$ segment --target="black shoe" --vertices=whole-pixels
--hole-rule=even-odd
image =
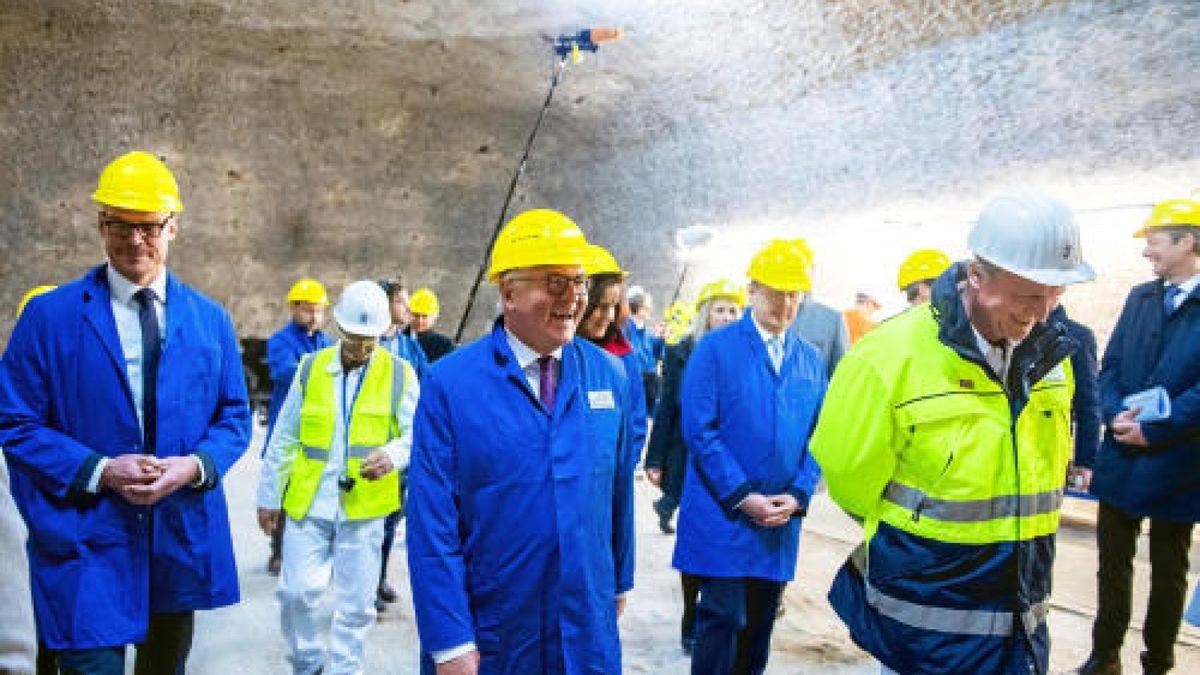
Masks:
[[[662,533],[667,534],[675,534],[675,529],[671,523],[671,518],[672,514],[670,510],[665,510],[661,505],[660,501],[656,500],[652,505],[658,517],[658,525]]]
[[[394,602],[398,599],[398,595],[394,588],[389,585],[386,581],[381,581],[377,593],[378,599],[386,603],[390,603]]]
[[[281,555],[271,555],[267,564],[267,570],[270,576],[278,576],[281,571]]]
[[[378,613],[384,613],[387,609],[387,603],[381,599],[377,598],[375,601],[375,608]]]
[[[1089,657],[1086,662],[1073,672],[1077,675],[1121,675],[1122,669],[1119,655],[1115,654],[1098,654],[1093,652]]]
[[[693,653],[694,643],[694,639],[682,638],[681,641],[681,647],[684,655],[690,658]]]

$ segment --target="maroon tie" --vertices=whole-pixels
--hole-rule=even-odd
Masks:
[[[539,379],[540,399],[548,410],[553,411],[555,405],[556,383],[554,372],[554,358],[551,354],[537,358],[540,371]]]

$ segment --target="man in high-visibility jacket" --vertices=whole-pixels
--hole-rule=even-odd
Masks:
[[[865,543],[853,553],[834,581],[829,598],[858,644],[881,661],[887,673],[1046,673],[1050,641],[1045,621],[1064,478],[1071,451],[1070,410],[1073,385],[1068,358],[1074,346],[1063,325],[1045,322],[1066,285],[1089,280],[1095,275],[1081,257],[1078,229],[1066,204],[1041,192],[1023,191],[997,196],[983,211],[967,239],[975,259],[952,266],[934,284],[932,300],[883,323],[849,351],[832,379],[811,445],[835,501],[864,525]]]
[[[619,359],[575,335],[588,285],[583,266],[592,256],[582,232],[568,217],[555,211],[537,209],[517,215],[499,234],[492,252],[489,279],[498,284],[504,311],[489,334],[436,362],[426,374],[416,420],[408,504],[408,555],[414,604],[422,649],[422,672],[431,675],[621,673],[621,656],[617,621],[633,583],[633,472],[636,460],[632,446],[627,376]]]
[[[264,461],[258,496],[260,526],[269,533],[285,513],[289,521],[284,531],[282,571],[279,588],[282,624],[294,673],[362,673],[363,640],[376,619],[375,600],[385,518],[399,507],[398,468],[406,463],[411,445],[411,422],[419,392],[415,372],[409,364],[377,347],[378,338],[390,324],[387,295],[372,281],[358,281],[348,286],[332,312],[342,335],[337,344],[304,357],[282,407]],[[338,601],[333,614],[328,655],[318,621],[322,595],[333,581]]]

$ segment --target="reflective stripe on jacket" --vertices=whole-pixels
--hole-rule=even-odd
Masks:
[[[346,473],[354,482],[352,488],[344,494],[342,503],[348,520],[359,520],[383,517],[399,509],[399,472],[393,471],[376,480],[362,480],[360,469],[362,461],[373,451],[399,435],[395,415],[406,385],[406,375],[410,370],[403,361],[382,350],[377,350],[367,366],[358,395],[354,399],[347,436]],[[301,363],[298,376],[304,396],[300,414],[299,437],[301,447],[296,456],[283,503],[288,515],[295,520],[303,519],[311,506],[331,451],[338,409],[333,375],[326,368],[339,353],[336,345],[306,357]]]
[[[864,522],[865,544],[841,570],[830,592],[831,601],[857,643],[895,671],[925,673],[1026,672],[1031,664],[1047,668],[1048,640],[1044,622],[1065,471],[1071,454],[1070,411],[1073,382],[1067,357],[1072,344],[1062,327],[1041,325],[1014,351],[1007,393],[980,353],[956,290],[957,268],[939,281],[941,294],[932,305],[920,305],[882,324],[848,352],[833,379],[811,444],[835,501]]]

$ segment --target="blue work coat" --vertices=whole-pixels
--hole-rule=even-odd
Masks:
[[[810,344],[790,333],[785,336],[781,374],[776,374],[749,312],[740,321],[708,334],[696,345],[684,375],[681,403],[683,432],[691,457],[684,483],[673,566],[683,572],[711,577],[751,577],[782,582],[794,577],[800,529],[799,517],[778,528],[761,528],[735,507],[752,492],[770,495],[789,493],[797,499],[803,514],[821,473],[807,446],[827,384],[824,361]]]
[[[635,468],[640,461],[647,435],[648,421],[646,413],[645,391],[642,379],[638,372],[639,360],[634,352],[629,352],[619,358],[627,377],[630,425],[629,443],[631,448],[629,457]]]
[[[144,642],[149,614],[209,609],[238,602],[239,593],[225,499],[219,480],[246,450],[251,434],[251,419],[235,331],[227,313],[217,304],[167,274],[166,323],[157,380],[157,457],[197,455],[208,479],[200,487],[184,487],[151,507],[135,506],[106,488],[93,495],[85,489],[101,457],[146,452],[111,306],[105,265],[29,303],[16,326],[0,365],[0,442],[9,458],[13,496],[30,528],[29,552],[34,603],[40,637],[51,649],[84,649]]]
[[[1108,343],[1100,368],[1101,413],[1107,422],[1124,409],[1121,400],[1128,395],[1161,384],[1171,397],[1171,415],[1165,420],[1141,423],[1142,432],[1150,445],[1149,449],[1122,446],[1107,429],[1095,461],[1091,491],[1103,502],[1128,514],[1179,522],[1200,522],[1200,286],[1193,290],[1168,319],[1164,310],[1164,286],[1160,280],[1133,287]]]
[[[429,654],[474,641],[481,653],[481,674],[621,673],[621,661],[615,606],[617,595],[632,589],[634,567],[633,464],[628,457],[630,423],[625,372],[616,358],[578,337],[563,347],[555,408],[548,411],[533,393],[509,346],[501,319],[490,334],[439,360],[426,374],[415,419],[413,452],[409,471],[408,552],[412,590],[422,650]]]
[[[323,331],[318,330],[310,337],[307,329],[293,321],[270,337],[266,345],[266,361],[270,374],[272,386],[268,415],[268,424],[264,450],[267,446],[280,409],[290,388],[300,361],[303,356],[334,344],[333,340]]]
[[[624,329],[624,333],[634,351],[639,368],[637,372],[657,372],[659,362],[663,358],[665,351],[665,343],[664,339],[653,334],[648,325],[639,329],[633,321],[628,321]]]

